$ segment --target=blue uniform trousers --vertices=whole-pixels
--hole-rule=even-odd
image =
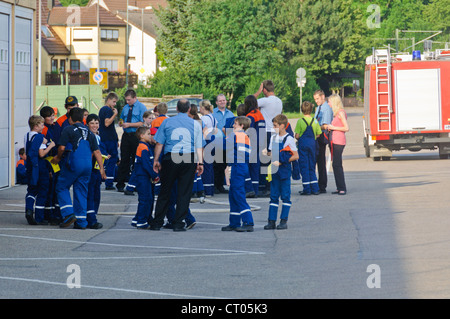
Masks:
[[[313,131],[309,125],[306,130],[299,139],[298,146],[299,144],[299,163],[302,180],[303,188],[303,193],[315,193],[319,192],[319,188],[317,179],[315,171],[316,161],[316,143]]]
[[[136,191],[137,183],[137,177],[134,170],[132,170],[130,177],[127,183],[126,190],[129,191],[133,192]]]
[[[290,195],[291,193],[291,178],[281,179],[278,173],[272,175],[271,187],[269,213],[268,219],[272,221],[276,221],[277,219],[279,203],[280,196],[283,203],[282,206],[280,219],[287,221],[291,205]]]
[[[146,228],[151,221],[153,220],[152,213],[154,199],[151,180],[149,176],[139,175],[135,175],[136,187],[138,194],[138,206],[136,214],[132,221],[136,223],[137,228]]]
[[[254,225],[253,218],[252,219],[251,209],[246,200],[245,193],[246,195],[245,186],[245,179],[249,176],[248,165],[247,163],[236,163],[232,165],[231,170],[229,193],[230,213],[229,221],[230,221],[229,226],[235,228],[241,226],[241,220],[243,225]]]
[[[34,211],[35,215],[34,219],[38,223],[43,221],[44,219],[45,206],[47,199],[48,191],[50,183],[49,172],[44,166],[39,165],[39,174],[38,183],[35,185],[28,184],[25,205],[26,210]],[[31,176],[29,176],[27,180],[32,181]],[[27,174],[31,175],[31,172]]]
[[[102,143],[105,145],[106,153],[110,155],[111,157],[105,161],[105,171],[107,178],[105,182],[105,186],[108,187],[112,187],[113,185],[116,170],[118,158],[118,150],[117,141],[103,141]]]
[[[55,173],[53,171],[52,176],[49,181],[50,182],[47,196],[46,207],[46,212],[50,221],[54,221],[62,219],[61,218],[61,216],[56,191],[56,186],[60,173],[59,171]]]
[[[87,202],[87,222],[88,226],[94,226],[97,222],[97,216],[101,198],[101,186],[102,180],[101,175],[99,170],[93,169],[91,173],[88,189]]]
[[[204,165],[204,171],[201,177],[205,193],[205,195],[208,195],[213,196],[214,194],[214,172],[213,163],[207,163],[205,160]]]
[[[87,226],[86,214],[87,212],[87,200],[88,186],[91,175],[92,167],[92,154],[89,146],[89,142],[85,140],[81,140],[78,147],[70,156],[70,161],[62,167],[60,175],[57,183],[56,190],[60,207],[61,215],[64,220],[71,215],[75,215],[77,225],[83,228]],[[70,186],[73,190],[73,205],[72,202],[70,192]]]

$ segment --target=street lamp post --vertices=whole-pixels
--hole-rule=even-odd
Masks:
[[[306,73],[305,69],[301,68],[300,68],[296,70],[297,79],[296,81],[300,90],[300,112],[301,114],[302,96],[302,89],[305,85],[306,83],[306,79],[305,77]]]

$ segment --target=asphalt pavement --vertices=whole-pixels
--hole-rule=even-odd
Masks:
[[[450,220],[446,195],[450,177],[449,160],[439,160],[437,151],[399,152],[389,161],[376,162],[364,156],[361,108],[347,108],[350,130],[344,154],[344,168],[348,191],[346,196],[331,195],[335,188],[334,177],[330,166],[328,194],[300,196],[301,185],[297,181],[292,184],[292,205],[287,230],[265,230],[269,203],[269,198],[247,199],[253,210],[256,231],[249,233],[224,232],[220,229],[229,222],[227,194],[215,195],[204,204],[192,203],[190,207],[197,220],[195,227],[185,232],[138,230],[129,225],[137,207],[137,196],[128,196],[112,191],[103,191],[98,219],[105,226],[99,230],[60,229],[54,226],[29,226],[24,217],[24,200],[26,189],[23,185],[0,190],[0,298],[7,299],[184,299],[233,299],[379,299],[450,298]]]

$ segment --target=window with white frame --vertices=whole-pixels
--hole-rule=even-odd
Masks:
[[[100,68],[105,68],[109,70],[107,71],[118,71],[118,60],[100,60]]]
[[[101,40],[104,41],[118,41],[119,37],[119,30],[115,29],[101,29]]]

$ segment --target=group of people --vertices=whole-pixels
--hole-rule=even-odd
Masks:
[[[45,106],[40,111],[40,116],[32,115],[29,120],[30,131],[25,137],[24,157],[28,185],[25,212],[27,223],[37,225],[51,224],[66,227],[99,229],[103,225],[96,218],[100,202],[100,184],[105,181],[105,190],[116,190],[129,195],[138,194],[138,208],[131,225],[140,229],[159,230],[163,227],[183,232],[195,225],[195,219],[190,212],[189,206],[192,194],[197,192],[210,197],[217,193],[228,193],[230,208],[229,223],[222,231],[252,232],[254,224],[250,207],[245,198],[270,195],[268,222],[263,229],[286,229],[291,203],[291,179],[301,175],[303,187],[302,195],[325,193],[327,184],[325,153],[327,144],[331,149],[337,189],[335,194],[345,195],[346,189],[342,165],[342,154],[345,144],[345,133],[349,128],[339,95],[330,96],[327,103],[323,91],[316,91],[314,98],[318,107],[312,116],[313,104],[305,101],[301,107],[302,115],[293,131],[286,116],[282,114],[282,101],[274,95],[274,83],[266,79],[255,94],[246,97],[243,103],[236,108],[237,117],[228,109],[225,94],[217,95],[215,109],[207,99],[201,102],[199,108],[185,99],[178,100],[176,116],[167,117],[167,104],[161,103],[149,111],[137,98],[134,90],[126,90],[125,95],[126,104],[119,115],[115,107],[119,97],[114,93],[109,93],[99,114],[84,114],[75,97],[69,96],[64,104],[68,112],[56,120],[53,108]],[[228,192],[223,186],[228,183],[225,174],[227,168],[231,169]],[[123,131],[120,143],[115,124],[116,120]],[[276,226],[280,198],[282,202],[280,221]],[[315,173],[316,162],[319,170],[319,180]],[[68,191],[73,187],[73,202]],[[264,97],[258,98],[262,92]]]

